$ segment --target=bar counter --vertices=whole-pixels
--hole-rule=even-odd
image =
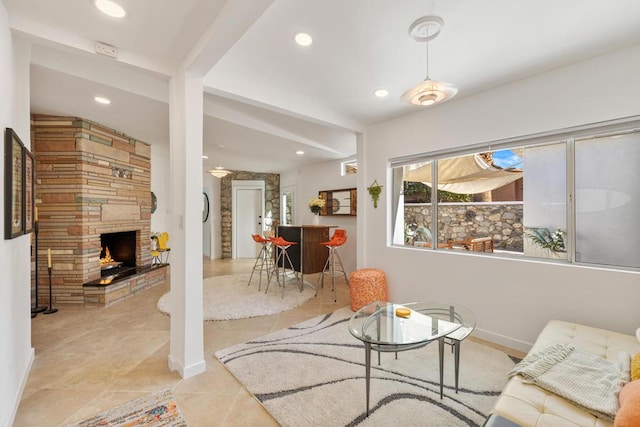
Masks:
[[[304,282],[304,274],[310,274],[322,272],[329,253],[328,247],[319,243],[325,242],[330,240],[330,228],[337,228],[337,226],[321,225],[303,225],[299,226],[291,225],[279,225],[277,229],[277,235],[288,241],[299,243],[296,245],[292,245],[287,251],[294,267],[295,271],[302,273]]]

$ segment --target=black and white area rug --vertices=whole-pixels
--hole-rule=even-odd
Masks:
[[[461,351],[459,393],[454,391],[454,360],[449,348],[445,346],[445,395],[441,401],[439,393],[437,342],[420,349],[400,352],[397,361],[393,353],[382,353],[381,366],[377,366],[377,353],[372,354],[370,415],[366,418],[364,345],[349,333],[347,326],[352,312],[346,307],[337,311],[270,334],[255,340],[218,351],[214,354],[263,405],[282,426],[481,426],[507,381],[507,374],[515,364],[507,354],[469,340],[462,342]]]

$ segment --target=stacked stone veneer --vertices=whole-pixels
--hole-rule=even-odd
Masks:
[[[269,218],[278,221],[280,217],[280,174],[245,172],[247,171],[233,171],[231,174],[221,178],[221,233],[222,259],[228,259],[232,257],[232,185],[232,181],[236,180],[263,180],[265,183],[265,215],[267,216],[265,224],[265,228],[269,231],[271,226]],[[246,238],[251,238],[248,234]]]
[[[43,303],[48,302],[47,251],[51,247],[53,267],[52,294],[54,303],[70,303],[101,302],[95,298],[85,300],[84,283],[100,278],[100,234],[105,233],[136,230],[136,266],[150,265],[150,210],[151,146],[146,143],[82,118],[32,115],[32,145],[36,161],[36,203],[39,219],[39,294]]]
[[[492,236],[496,249],[518,252],[523,252],[523,206],[522,202],[497,203],[442,203],[438,204],[439,219],[438,224],[438,242],[445,242],[449,239],[456,240],[464,240],[468,237],[477,237]],[[431,230],[431,204],[405,204],[405,224],[414,224],[425,227]]]

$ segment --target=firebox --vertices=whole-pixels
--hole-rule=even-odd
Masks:
[[[107,233],[101,235],[101,252],[100,256],[101,272],[101,277],[119,274],[131,269],[135,270],[136,264],[136,230],[123,232]]]

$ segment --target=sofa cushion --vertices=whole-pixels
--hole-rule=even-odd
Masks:
[[[629,383],[624,386],[619,395],[619,400],[620,408],[616,415],[614,423],[614,427],[636,427],[640,425],[640,379]]]

